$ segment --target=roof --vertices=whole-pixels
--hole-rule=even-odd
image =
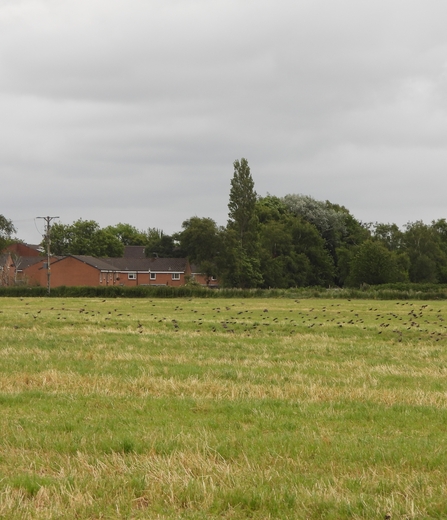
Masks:
[[[6,250],[23,257],[28,256],[40,256],[40,253],[43,252],[43,248],[39,245],[33,244],[28,244],[21,242],[14,242],[7,246]]]
[[[114,267],[118,270],[123,271],[144,271],[149,272],[150,264],[150,259],[145,257],[143,258],[117,258],[103,259],[108,260],[112,262]]]
[[[104,259],[106,258],[97,258],[92,256],[84,255],[68,255],[68,257],[63,257],[61,260],[65,258],[71,257],[76,259],[99,270],[113,271],[117,269],[114,266],[111,261],[116,260],[112,258]]]
[[[25,243],[24,245],[28,247],[29,248],[33,249],[40,252],[44,250],[44,248],[39,244],[31,244]]]
[[[16,269],[20,271],[25,269],[37,263],[46,261],[47,259],[46,257],[36,256],[34,257],[20,257],[16,264]]]
[[[135,258],[142,259],[146,258],[145,251],[145,246],[125,246],[124,251],[124,258]]]
[[[76,259],[101,271],[116,271],[121,272],[125,271],[166,272],[185,272],[187,264],[186,258],[97,258],[92,256],[82,255],[69,255],[69,257]],[[60,261],[67,257],[63,257],[57,260]]]
[[[187,258],[150,258],[150,272],[183,272],[186,270],[187,262]]]

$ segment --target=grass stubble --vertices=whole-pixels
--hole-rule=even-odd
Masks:
[[[0,299],[0,518],[157,518],[164,519],[245,518],[324,519],[363,518],[447,518],[447,379],[447,303],[311,300],[233,300],[17,299]]]

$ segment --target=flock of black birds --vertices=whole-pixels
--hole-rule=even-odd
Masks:
[[[222,333],[251,335],[259,332],[284,335],[288,334],[325,333],[334,335],[336,330],[343,329],[340,334],[375,334],[402,342],[404,340],[428,340],[439,341],[447,338],[447,325],[443,316],[441,305],[434,302],[421,304],[414,302],[390,302],[385,306],[378,304],[371,306],[360,300],[348,300],[343,303],[311,300],[284,300],[284,305],[274,305],[272,310],[266,307],[258,308],[259,302],[252,304],[248,301],[238,301],[215,307],[216,300],[185,300],[174,307],[151,300],[137,303],[120,307],[119,301],[101,300],[107,308],[99,311],[96,301],[89,310],[85,301],[82,307],[76,308],[72,307],[76,300],[72,300],[67,308],[64,301],[60,306],[24,313],[26,317],[30,316],[35,320],[49,312],[56,313],[56,319],[64,321],[73,328],[84,322],[102,323],[104,328],[114,325],[141,334],[145,332],[155,333],[164,330]],[[395,311],[383,311],[384,307],[389,309],[393,304]]]

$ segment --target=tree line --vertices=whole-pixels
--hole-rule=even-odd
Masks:
[[[298,194],[289,194],[283,197],[270,195],[258,197],[247,159],[235,160],[229,195],[227,226],[218,226],[212,218],[194,216],[184,221],[181,230],[171,235],[155,228],[142,231],[129,224],[123,223],[102,228],[95,221],[79,219],[71,224],[55,223],[51,230],[51,252],[55,255],[88,255],[100,257],[118,257],[123,255],[125,246],[132,245],[144,246],[146,256],[174,257],[186,257],[209,277],[217,276],[222,286],[246,288],[281,288],[315,286],[329,286],[352,287],[398,282],[429,283],[447,283],[447,220],[441,219],[425,225],[422,221],[410,222],[401,230],[396,224],[361,223],[345,207],[326,201],[319,201],[309,196]],[[16,231],[11,221],[0,214],[0,250],[8,244]]]

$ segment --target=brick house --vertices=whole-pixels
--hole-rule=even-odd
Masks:
[[[47,257],[37,256],[22,256],[15,259],[16,278],[16,282],[20,284],[33,285],[41,285],[43,286],[47,284],[47,271],[43,268],[47,261]],[[50,261],[54,262],[57,258],[53,257]]]
[[[9,245],[5,250],[5,252],[9,252],[15,257],[38,257],[42,255],[44,251],[42,247],[39,245],[28,244],[19,242],[14,243]]]
[[[217,286],[217,281],[199,273],[196,266],[191,266],[186,258],[147,258],[144,253],[144,246],[125,246],[125,256],[121,258],[100,258],[84,255],[71,255],[60,257],[51,256],[51,286],[101,286],[114,285],[133,286],[146,285],[181,286],[186,284],[189,278],[193,278],[202,285],[210,287]],[[38,246],[16,243],[8,247],[9,264],[5,256],[4,263],[10,265],[9,269],[14,269],[15,282],[25,284],[43,286],[47,286],[47,256],[42,256]]]
[[[186,283],[186,277],[190,272],[190,266],[186,259],[176,258],[98,258],[82,255],[71,255],[54,259],[51,264],[51,287],[66,286],[93,286],[122,285],[127,286],[150,285],[157,285],[180,286]],[[43,262],[29,267],[26,272],[32,285],[45,285],[47,272]]]
[[[34,279],[35,275],[34,270],[30,268],[35,265],[44,262],[44,258],[42,257],[43,249],[38,245],[28,244],[20,242],[16,242],[5,248],[2,255],[9,254],[13,265],[11,265],[9,269],[10,275],[10,282],[16,284],[25,284],[31,279],[35,285]],[[3,275],[5,272],[3,269]],[[28,275],[29,268],[30,270]]]

